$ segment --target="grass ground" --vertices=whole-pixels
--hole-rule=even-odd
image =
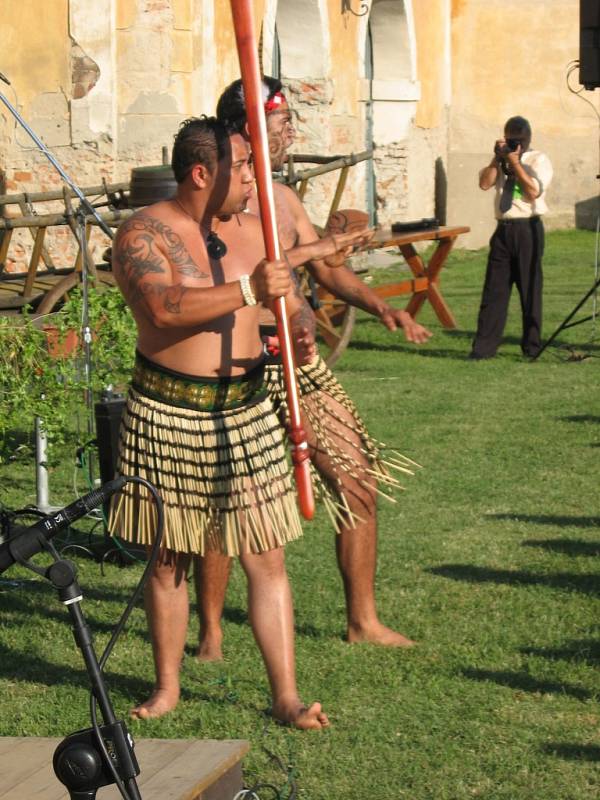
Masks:
[[[331,800],[335,798],[435,800],[587,800],[600,792],[600,690],[598,671],[600,660],[600,520],[597,459],[599,454],[598,345],[590,322],[569,330],[534,364],[520,359],[517,299],[512,304],[505,342],[496,360],[475,363],[466,359],[474,329],[486,254],[456,252],[442,275],[442,289],[461,326],[456,332],[443,331],[426,306],[421,318],[436,334],[427,346],[415,348],[362,314],[336,372],[363,414],[373,434],[424,464],[395,505],[381,502],[377,593],[381,619],[420,642],[411,652],[344,644],[344,609],[331,532],[324,514],[306,528],[306,537],[288,548],[287,559],[296,601],[298,677],[305,699],[320,698],[333,721],[330,731],[306,734],[277,727],[265,714],[269,695],[264,671],[247,623],[244,581],[239,568],[234,569],[225,612],[225,662],[200,666],[191,656],[198,632],[191,624],[183,673],[183,699],[176,712],[159,721],[130,724],[135,737],[247,738],[253,747],[245,762],[246,782],[270,781],[289,797],[285,773],[269,754],[292,768],[300,799]],[[87,724],[87,679],[64,612],[48,586],[14,569],[3,578],[27,578],[26,583],[0,585],[0,735],[61,735]],[[571,231],[549,234],[545,262],[545,334],[551,333],[593,284],[594,236]],[[108,663],[107,680],[117,712],[123,715],[152,689],[153,669],[144,616],[140,607]],[[85,598],[84,609],[100,650],[140,574],[141,566],[122,568],[77,557]],[[34,471],[32,463],[0,465],[0,501],[12,509],[34,500]],[[73,457],[69,455],[51,475],[52,502],[70,501]],[[264,788],[260,800],[275,796]]]

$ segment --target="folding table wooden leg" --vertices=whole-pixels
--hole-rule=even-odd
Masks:
[[[406,307],[406,311],[415,317],[420,310],[425,300],[429,300],[438,318],[444,327],[451,329],[457,328],[457,323],[443,297],[439,288],[439,274],[453,246],[456,237],[440,239],[437,247],[426,266],[423,260],[416,252],[412,245],[404,245],[400,248],[402,253],[415,277],[428,277],[428,286],[426,291],[414,293]]]

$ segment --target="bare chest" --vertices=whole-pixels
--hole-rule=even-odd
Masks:
[[[189,234],[182,240],[190,259],[186,260],[170,257],[171,266],[183,285],[208,287],[220,285],[238,280],[244,274],[251,274],[264,256],[264,248],[260,228],[234,223],[213,232],[214,236],[205,238],[199,230]]]
[[[288,250],[294,247],[297,243],[298,236],[296,229],[296,223],[283,196],[277,191],[277,185],[274,185],[274,198],[276,219],[279,241],[284,250]],[[260,212],[257,197],[253,196],[248,207],[250,212],[258,216]]]

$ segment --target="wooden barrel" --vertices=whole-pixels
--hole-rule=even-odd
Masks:
[[[159,165],[157,166],[136,167],[131,170],[129,201],[129,207],[139,207],[149,205],[162,200],[170,199],[175,196],[177,185],[171,165]]]

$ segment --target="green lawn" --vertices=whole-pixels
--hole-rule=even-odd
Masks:
[[[286,776],[268,752],[292,767],[299,798],[325,800],[336,798],[435,800],[589,800],[600,792],[600,624],[600,554],[598,341],[590,321],[569,330],[534,364],[520,358],[518,301],[515,293],[503,346],[496,360],[468,362],[487,254],[456,251],[442,274],[442,290],[461,327],[456,332],[443,331],[426,305],[421,318],[435,333],[429,344],[416,349],[362,314],[336,372],[363,414],[373,434],[424,465],[395,504],[380,502],[378,600],[382,619],[420,642],[411,652],[345,645],[343,596],[334,558],[333,536],[324,513],[306,527],[304,539],[288,547],[287,557],[296,603],[298,679],[304,698],[321,700],[334,723],[326,733],[301,733],[276,726],[265,713],[269,698],[265,673],[246,620],[245,582],[239,568],[234,569],[225,611],[225,662],[201,666],[190,655],[197,638],[196,624],[190,626],[181,705],[162,721],[130,724],[135,737],[247,738],[253,746],[244,764],[247,784],[268,780],[289,796]],[[60,736],[87,725],[87,678],[64,611],[49,586],[32,577],[30,583],[0,585],[0,735]],[[593,284],[595,239],[592,233],[568,231],[548,234],[545,262],[545,335],[552,332]],[[100,650],[139,576],[141,566],[122,568],[77,557],[85,598],[84,609]],[[108,688],[119,715],[151,690],[153,669],[143,610],[139,608],[107,665]],[[12,510],[35,499],[33,463],[0,464],[0,501]],[[52,502],[68,502],[73,498],[74,451],[67,453],[51,476]],[[30,578],[14,568],[3,578]],[[260,800],[274,797],[265,788]]]

